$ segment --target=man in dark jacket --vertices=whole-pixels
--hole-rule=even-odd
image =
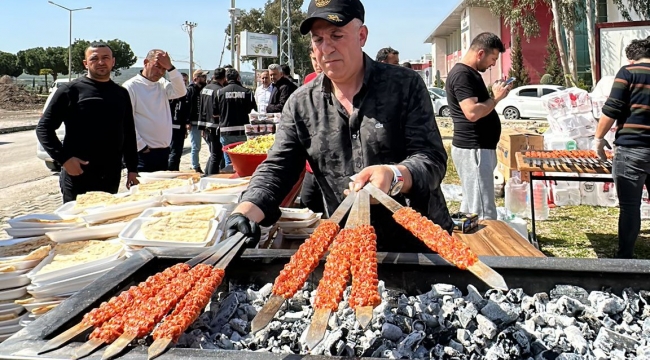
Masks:
[[[221,137],[221,143],[224,147],[233,143],[246,140],[245,129],[244,125],[249,123],[248,116],[252,110],[257,110],[257,105],[255,101],[254,94],[251,90],[240,85],[241,77],[236,69],[226,69],[226,75],[227,85],[217,91],[217,101],[214,105],[214,114],[219,116],[219,125]],[[225,168],[229,167],[231,164],[230,158],[224,152]]]
[[[217,93],[219,89],[222,89],[224,84],[226,84],[224,68],[218,68],[213,72],[212,81],[202,89],[200,99],[200,123],[204,126],[203,137],[209,146],[210,152],[210,156],[206,165],[205,174],[210,175],[219,174],[223,157],[222,148],[220,140],[218,113],[214,113],[214,108],[217,101]]]
[[[186,107],[188,108],[187,115],[187,122],[190,126],[191,156],[192,168],[197,172],[202,173],[202,171],[199,160],[199,155],[201,147],[201,132],[204,128],[204,124],[200,123],[199,119],[200,97],[201,91],[207,84],[206,76],[209,72],[198,69],[193,72],[193,82],[188,86],[187,93],[185,97]]]
[[[290,95],[297,89],[297,85],[285,76],[280,65],[276,64],[271,64],[268,68],[271,80],[274,84],[274,90],[271,96],[270,102],[267,106],[266,111],[268,113],[281,113]]]

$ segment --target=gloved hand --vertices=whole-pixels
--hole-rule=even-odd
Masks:
[[[259,224],[249,219],[241,213],[233,213],[226,219],[226,239],[234,235],[238,232],[244,234],[247,238],[245,246],[249,248],[253,248],[259,243],[261,236],[261,230]]]
[[[606,161],[607,157],[605,152],[605,148],[607,148],[611,150],[612,148],[608,141],[603,138],[595,138],[593,144],[593,149],[598,155],[601,160],[602,161]]]

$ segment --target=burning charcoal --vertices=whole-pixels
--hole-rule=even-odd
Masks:
[[[609,356],[602,350],[598,348],[597,348],[593,350],[594,358],[597,360],[608,360],[609,358]]]
[[[524,291],[520,288],[515,288],[517,289],[513,289],[509,290],[506,296],[507,300],[513,303],[521,303],[525,295]]]
[[[260,288],[258,292],[260,296],[261,296],[264,298],[268,298],[270,295],[272,291],[273,285],[272,283],[268,283],[266,284]]]
[[[549,292],[551,300],[555,300],[559,299],[563,296],[566,296],[570,298],[578,301],[585,305],[590,305],[589,297],[589,293],[584,289],[580,287],[569,285],[557,285]]]
[[[642,326],[643,336],[645,336],[650,337],[650,318],[647,318],[643,321]]]
[[[458,329],[456,338],[457,338],[459,342],[465,346],[470,346],[471,344],[471,334],[468,330],[462,329]]]
[[[426,329],[426,325],[424,321],[420,320],[415,320],[417,321],[413,321],[413,326],[412,324],[413,331],[425,331]]]
[[[231,336],[228,338],[234,343],[236,343],[242,341],[242,337],[240,336],[238,332],[233,332]]]
[[[633,289],[629,288],[627,288],[623,290],[623,298],[626,303],[627,304],[629,309],[635,314],[640,312],[641,306],[640,308],[641,299],[639,295],[635,293]]]
[[[426,311],[430,314],[434,315],[439,316],[441,309],[440,305],[436,302],[431,302],[427,307]]]
[[[556,360],[559,356],[560,355],[556,352],[552,350],[546,350],[542,352],[535,357],[535,360]]]
[[[402,338],[404,334],[402,330],[398,326],[388,323],[384,323],[382,326],[381,331],[381,335],[382,337],[392,341],[398,341]]]
[[[223,334],[227,336],[228,337],[230,337],[234,331],[230,325],[228,324],[225,325],[221,327],[221,330],[216,334]]]
[[[434,329],[438,327],[439,327],[439,322],[437,316],[431,315],[426,313],[422,313],[418,315],[418,318],[425,323],[428,329]]]
[[[650,346],[639,346],[636,350],[636,354],[637,358],[650,358]]]
[[[425,333],[422,331],[415,331],[404,338],[398,345],[397,349],[399,353],[404,355],[411,354],[420,344],[425,337]]]
[[[397,326],[401,329],[402,332],[407,334],[413,331],[412,324],[413,326],[413,319],[400,315],[395,315],[393,318],[393,324]]]
[[[467,328],[468,326],[474,319],[478,313],[478,310],[474,304],[470,302],[465,308],[461,309],[459,313],[458,314],[458,318],[462,327],[463,328]]]
[[[210,328],[211,328],[213,332],[219,332],[221,328],[226,324],[235,313],[238,307],[239,303],[237,293],[231,293],[221,302],[219,307],[216,311],[216,313],[210,324]]]
[[[575,316],[582,312],[586,307],[579,301],[575,299],[569,297],[565,295],[561,296],[556,304],[556,310],[559,314],[571,316]]]
[[[490,300],[487,305],[481,309],[480,313],[486,317],[498,326],[504,326],[508,325],[517,320],[519,314],[517,306],[507,303],[502,303],[498,304]]]
[[[549,350],[547,346],[541,340],[537,339],[530,344],[530,353],[536,356],[541,353],[545,351]]]
[[[536,299],[537,298],[528,296],[524,296],[521,301],[521,307],[523,311],[534,311],[535,309]]]
[[[294,322],[302,319],[304,315],[305,314],[301,311],[297,311],[299,312],[289,312],[285,313],[281,319],[282,320],[288,322]]]
[[[430,298],[435,299],[441,298],[446,295],[454,298],[458,298],[462,296],[462,292],[454,286],[449,284],[434,284],[431,290],[428,294]]]
[[[532,321],[537,325],[541,326],[545,326],[547,324],[544,315],[536,314],[535,314],[529,319]]]
[[[478,328],[479,332],[489,339],[493,339],[496,335],[498,330],[497,325],[491,321],[488,317],[484,316],[485,315],[478,314],[476,318],[478,323]]]
[[[535,301],[535,308],[536,312],[541,314],[546,312],[546,307],[549,302],[549,296],[545,293],[538,293],[533,296],[533,297]]]
[[[232,329],[236,331],[242,335],[244,335],[248,332],[247,327],[248,329],[248,322],[237,318],[235,318],[230,320],[229,324],[232,328]]]
[[[257,311],[253,305],[249,304],[242,304],[239,309],[243,311],[246,315],[248,319],[248,321],[252,321],[257,314],[258,311]]]
[[[233,350],[234,348],[232,341],[229,340],[228,337],[222,334],[216,341],[216,346],[219,348],[226,350]]]
[[[413,358],[418,359],[423,359],[427,358],[429,354],[428,350],[424,346],[420,345],[413,353]]]
[[[589,299],[591,306],[595,308],[597,312],[605,314],[612,315],[618,314],[625,309],[625,301],[622,299],[612,294],[598,291],[594,291],[589,295]]]
[[[609,352],[614,348],[622,348],[629,352],[633,352],[639,344],[639,342],[632,338],[628,336],[619,334],[608,329],[603,327],[600,330],[594,343],[594,347],[600,348],[607,353]]]
[[[326,336],[322,342],[324,350],[324,354],[330,356],[335,355],[336,353],[335,344],[341,339],[343,335],[343,331],[341,329],[337,329],[332,331]]]
[[[575,350],[577,352],[580,354],[586,354],[588,350],[588,344],[585,338],[584,338],[581,330],[575,326],[570,326],[566,328],[565,327],[564,332],[568,341]]]
[[[306,306],[308,302],[301,292],[298,292],[294,297],[288,300],[288,309],[291,311],[301,311],[303,306]]]
[[[612,360],[622,360],[626,359],[625,352],[624,350],[618,349],[614,349],[610,352],[610,356]]]
[[[260,293],[259,291],[255,291],[251,289],[247,289],[246,293],[247,295],[247,302],[252,303],[256,301],[262,301],[265,299],[264,298]]]
[[[484,297],[494,302],[499,303],[503,302],[507,300],[505,296],[502,291],[494,289],[491,289],[486,292]]]
[[[473,285],[468,285],[467,287],[468,293],[466,297],[465,295],[465,300],[468,302],[474,303],[479,310],[488,302],[483,297]]]
[[[608,316],[605,316],[601,322],[603,326],[604,326],[609,329],[615,329],[613,328],[617,325],[616,321],[615,321]]]
[[[398,314],[401,314],[408,317],[412,317],[411,318],[415,316],[415,310],[413,306],[406,304],[400,305],[402,304],[398,304],[398,311],[397,309]]]
[[[582,360],[584,359],[582,355],[571,353],[562,353],[555,359],[558,360]]]
[[[522,354],[528,354],[530,351],[530,339],[528,335],[522,330],[521,329],[519,330],[512,332],[512,336],[515,341],[519,346],[522,352]]]

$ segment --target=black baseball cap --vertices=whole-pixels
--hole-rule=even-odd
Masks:
[[[365,15],[365,11],[362,3],[358,0],[311,0],[307,12],[308,18],[303,21],[300,26],[300,31],[304,36],[310,32],[313,22],[317,19],[323,19],[339,27],[345,26],[351,21],[356,18],[360,19],[363,23]]]

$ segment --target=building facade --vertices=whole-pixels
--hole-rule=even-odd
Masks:
[[[467,51],[473,38],[483,32],[491,32],[497,34],[502,40],[506,47],[506,51],[494,67],[484,73],[483,77],[487,85],[506,77],[511,67],[511,61],[512,35],[510,29],[502,18],[495,17],[488,8],[478,7],[468,7],[463,5],[464,1],[460,0],[454,10],[442,20],[428,36],[424,42],[431,44],[432,74],[429,84],[433,84],[437,73],[444,82],[449,70],[462,58]],[[549,5],[544,1],[539,1],[535,9],[535,15],[539,23],[540,31],[537,37],[527,39],[522,35],[522,52],[524,60],[524,64],[528,71],[531,84],[536,84],[544,74],[544,61],[547,55],[546,48],[553,20]],[[591,82],[588,48],[586,20],[576,27],[576,48],[578,77],[587,83]],[[596,0],[598,22],[615,22],[626,21],[622,16],[612,0]],[[637,16],[634,20],[640,20]]]

